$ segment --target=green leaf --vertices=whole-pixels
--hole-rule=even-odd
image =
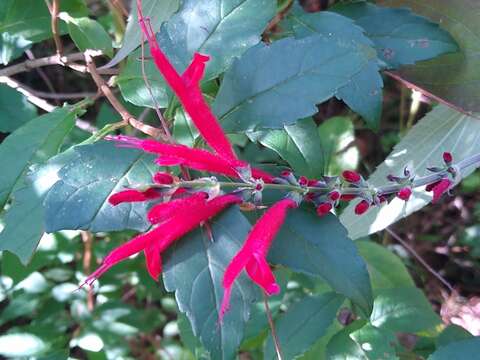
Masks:
[[[320,218],[313,213],[298,209],[290,212],[283,227],[273,244],[269,254],[269,260],[273,263],[278,263],[286,266],[295,271],[322,277],[336,291],[344,295],[360,306],[364,312],[369,313],[372,307],[372,295],[370,281],[366,265],[353,242],[347,236],[346,231],[335,216],[330,215]]]
[[[281,130],[275,130],[256,132],[248,135],[251,139],[259,142],[266,147],[271,149],[289,163],[293,170],[299,174],[312,178],[316,178],[324,174],[323,152],[316,124],[311,117],[298,122],[293,125],[286,126]]]
[[[90,49],[100,50],[109,57],[113,56],[112,40],[109,35],[102,26],[96,21],[87,17],[74,18],[66,14],[62,14],[62,18],[67,24],[69,34],[79,50],[83,51]]]
[[[42,339],[35,335],[27,333],[13,333],[0,336],[0,355],[7,357],[13,358],[34,356],[35,355],[39,355],[47,349],[47,345]],[[11,346],[14,344],[21,344],[21,346]]]
[[[313,297],[306,297],[291,306],[286,313],[281,316],[276,322],[275,326],[279,342],[281,344],[282,354],[286,359],[293,359],[307,351],[315,342],[325,334],[334,321],[338,310],[344,301],[344,297],[332,292]],[[267,340],[264,359],[275,359],[276,357],[272,336],[270,334]]]
[[[381,330],[369,324],[357,329],[361,323],[357,322],[346,328],[333,337],[329,343],[327,349],[328,359],[335,360],[345,360],[349,359],[368,360],[394,360],[399,358],[396,355],[394,345],[398,342],[394,333],[384,329]]]
[[[73,127],[76,114],[76,110],[72,108],[67,107],[58,109],[51,113],[39,117],[32,120],[17,130],[5,139],[0,146],[0,166],[4,169],[9,169],[0,174],[0,209],[4,206],[29,166],[35,163],[40,163],[57,153],[66,136]]]
[[[480,121],[476,118],[467,116],[445,106],[439,104],[435,109],[422,118],[394,148],[392,152],[367,180],[373,186],[381,186],[387,183],[386,178],[388,174],[399,175],[403,173],[404,167],[408,165],[418,177],[429,174],[426,167],[434,165],[442,165],[442,153],[447,151],[452,153],[456,162],[480,152]],[[354,213],[356,202],[352,202],[340,217],[341,221],[347,229],[351,238],[356,239],[381,230],[427,205],[432,199],[431,193],[425,192],[424,188],[418,188],[413,191],[412,196],[408,202],[395,198],[389,204],[385,204],[379,207],[373,207],[365,214],[359,216]],[[465,177],[472,173],[473,168],[466,168],[461,175]]]
[[[413,66],[404,67],[397,73],[400,77],[453,104],[460,108],[470,112],[480,112],[480,74],[478,70],[480,66],[479,48],[480,24],[476,16],[480,10],[480,2],[469,0],[459,0],[455,1],[443,0],[381,0],[381,4],[391,6],[407,6],[417,13],[427,17],[440,24],[442,28],[450,32],[460,48],[460,52],[453,54],[444,55],[436,59]]]
[[[414,283],[411,277],[401,259],[384,247],[373,242],[367,241],[358,241],[356,244],[361,255],[366,261],[372,284],[374,290],[391,288],[409,286],[414,286]]]
[[[173,130],[173,135],[176,141],[181,144],[191,147],[194,147],[196,139],[199,137],[199,133],[197,129],[189,117],[182,108],[178,108],[176,112]]]
[[[335,95],[338,90],[349,83],[353,77],[363,70],[376,55],[374,50],[367,47],[360,49],[354,44],[342,40],[318,35],[300,39],[288,38],[277,41],[270,45],[260,44],[247,51],[240,59],[235,61],[226,73],[217,97],[213,105],[213,110],[223,123],[224,128],[231,132],[247,130],[255,130],[255,128],[278,128],[295,123],[300,118],[305,118],[317,112],[316,104],[324,101]]]
[[[380,59],[390,68],[396,68],[402,65],[412,64],[418,61],[430,59],[445,53],[458,51],[458,47],[450,34],[425,18],[412,13],[409,9],[390,9],[381,7],[365,2],[354,3],[336,6],[333,10],[355,20],[357,24],[364,28],[368,37],[374,42]]]
[[[423,293],[418,289],[414,287],[404,287],[402,288],[384,289],[380,291],[374,302],[373,310],[370,319],[372,325],[381,329],[386,329],[395,332],[408,332],[417,333],[415,332],[430,330],[439,325],[441,321],[439,317],[435,312]]]
[[[365,67],[359,73],[352,77],[348,83],[337,91],[336,96],[343,101],[354,111],[360,114],[366,121],[369,126],[373,128],[378,128],[381,115],[383,95],[382,95],[383,81],[379,73],[380,69],[378,59],[374,56]],[[360,53],[364,47],[370,49],[373,45],[372,41],[366,37],[362,28],[354,24],[352,20],[340,15],[333,13],[324,11],[315,13],[306,13],[302,11],[296,11],[290,17],[291,22],[293,22],[293,29],[297,38],[302,38],[313,35],[318,34],[341,41],[345,41],[357,47]]]
[[[24,96],[8,86],[1,84],[0,87],[0,132],[8,133],[12,132],[37,116],[36,108],[26,100]]]
[[[428,357],[428,360],[469,360],[478,358],[478,355],[480,347],[480,337],[476,337],[464,340],[452,343],[435,351],[432,355]]]
[[[8,33],[12,36],[20,36],[27,40],[35,43],[52,37],[51,28],[51,16],[45,2],[41,0],[3,0],[4,4],[2,4],[3,9],[0,13],[0,33]],[[88,11],[84,1],[80,0],[71,0],[67,1],[62,1],[60,11],[66,12],[72,16],[83,16],[87,15]],[[66,26],[61,24],[60,29],[61,35],[66,33]]]
[[[137,2],[132,0],[132,9],[128,21],[121,48],[114,57],[105,67],[113,67],[126,57],[141,44],[142,38],[142,33],[138,23],[137,8]],[[178,10],[180,2],[179,0],[143,0],[142,5],[143,15],[150,19],[151,26],[155,32],[159,31],[161,24],[168,19]]]
[[[110,142],[99,142],[94,144],[75,147],[74,149],[76,156],[59,171],[58,180],[49,191],[45,199],[45,217],[46,231],[51,232],[66,229],[82,229],[94,232],[105,231],[117,231],[127,229],[132,229],[142,231],[150,227],[145,217],[147,203],[125,203],[114,207],[108,203],[109,196],[126,188],[140,186],[150,182],[153,174],[157,168],[153,162],[153,156],[134,149],[119,148]]]
[[[235,57],[239,57],[249,48],[257,44],[261,39],[261,35],[270,20],[276,15],[276,1],[272,0],[185,0],[181,10],[162,26],[157,38],[161,46],[178,70],[183,71],[189,64],[195,52],[208,54],[211,58],[206,67],[205,79],[211,79],[227,69]]]
[[[473,336],[466,330],[460,326],[452,324],[446,327],[439,335],[436,340],[437,348],[445,346],[455,342],[467,339],[471,339]]]
[[[222,323],[218,323],[218,316],[223,295],[222,280],[223,274],[230,261],[242,245],[250,229],[250,224],[243,216],[237,208],[231,208],[223,213],[211,222],[213,242],[208,238],[205,230],[197,230],[176,243],[168,250],[164,259],[165,264],[163,276],[165,287],[168,291],[175,291],[175,295],[180,311],[185,312],[190,321],[195,336],[199,337],[203,345],[211,354],[213,359],[233,359],[242,340],[244,325],[249,317],[251,303],[255,300],[256,294],[253,283],[243,275],[236,281],[232,293],[230,310],[225,316]]]
[[[12,35],[7,32],[0,33],[0,64],[7,65],[11,61],[21,56],[26,49],[30,48],[31,42],[25,39],[19,35]]]

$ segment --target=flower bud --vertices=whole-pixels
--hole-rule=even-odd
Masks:
[[[364,214],[369,209],[370,205],[366,200],[362,200],[361,202],[356,205],[355,210],[355,214],[360,215]]]
[[[340,199],[341,195],[339,191],[333,190],[335,191],[330,192],[329,195],[330,200],[334,201],[338,201]]]
[[[344,179],[348,182],[353,183],[357,183],[361,181],[361,177],[358,173],[354,171],[346,170],[347,171],[343,171],[342,175]]]
[[[407,187],[406,187],[404,188],[403,188],[397,193],[397,197],[401,199],[401,200],[408,201],[412,193],[412,192],[411,188]]]
[[[301,176],[298,181],[299,183],[299,185],[303,186],[307,186],[309,182],[309,181],[305,176]]]
[[[327,202],[323,202],[325,203],[321,203],[316,209],[317,214],[321,217],[329,213],[333,207],[331,203]]]
[[[164,172],[156,172],[153,177],[153,181],[158,184],[172,184],[174,179],[172,175],[168,173]]]
[[[446,164],[449,165],[452,163],[453,159],[453,157],[451,153],[449,152],[444,152],[443,155],[443,159]]]

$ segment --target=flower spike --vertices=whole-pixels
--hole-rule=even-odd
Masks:
[[[223,280],[224,294],[219,316],[220,322],[228,310],[230,301],[232,287],[235,281],[244,269],[252,280],[260,286],[269,296],[278,293],[280,289],[270,268],[266,260],[267,253],[276,235],[280,229],[285,219],[288,209],[298,207],[297,202],[291,199],[286,198],[278,202],[266,211],[253,227],[242,248],[234,257],[228,266],[224,274]]]

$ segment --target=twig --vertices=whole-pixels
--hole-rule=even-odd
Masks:
[[[412,247],[397,234],[388,227],[384,230],[389,234],[413,255],[416,260],[429,272],[443,284],[450,292],[454,292],[453,288],[448,281],[444,278],[427,263]]]
[[[263,296],[265,308],[266,313],[271,332],[272,337],[278,360],[283,360],[279,341],[277,336],[276,331],[271,312],[269,306],[267,297],[265,293],[266,292],[263,292]]]
[[[91,270],[92,246],[93,248],[93,234],[88,231],[81,231],[81,237],[84,245],[83,260],[83,272],[86,274],[90,274]],[[94,301],[93,288],[88,286],[87,301],[87,307],[89,311],[93,311],[94,307]]]
[[[60,35],[58,21],[58,16],[60,9],[60,0],[53,0],[53,2],[51,8],[51,28],[57,52],[58,57],[61,58],[63,55],[63,46]]]
[[[119,114],[126,126],[129,124],[133,127],[146,134],[155,138],[162,138],[165,142],[164,134],[158,129],[149,125],[143,123],[134,118],[128,111],[119,101],[113,93],[107,84],[99,74],[90,54],[91,53],[87,50],[84,55],[87,67],[92,77],[98,88],[102,91],[105,96],[109,101],[113,107]]]
[[[121,0],[108,0],[109,4],[111,4],[111,6],[117,9],[123,16],[127,17],[130,15],[125,7],[125,6]]]
[[[42,69],[40,68],[36,68],[35,70],[42,79],[51,93],[56,93],[56,91],[53,85],[53,84]],[[26,48],[25,53],[30,60],[35,60],[35,57],[32,51]]]

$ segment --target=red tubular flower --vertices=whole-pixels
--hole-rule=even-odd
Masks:
[[[453,183],[452,181],[446,178],[431,184],[427,185],[426,190],[427,191],[433,191],[433,198],[432,203],[436,203],[441,197],[444,193],[445,193],[452,187]]]
[[[221,157],[206,150],[191,148],[184,145],[163,143],[150,139],[140,139],[128,136],[120,135],[116,136],[109,136],[104,139],[108,140],[112,140],[120,143],[120,146],[138,148],[147,152],[160,155],[156,161],[159,165],[164,166],[183,165],[190,168],[201,171],[206,171],[221,174],[226,176],[238,178],[239,176],[236,168],[246,167],[248,164],[240,160],[229,161]],[[252,176],[255,178],[260,178],[269,183],[273,181],[273,177],[269,174],[259,169],[252,169]]]
[[[224,274],[223,280],[224,294],[219,316],[221,322],[224,314],[228,311],[232,287],[235,281],[240,274],[245,269],[250,278],[261,287],[269,295],[278,293],[280,289],[270,268],[266,260],[266,256],[274,238],[280,229],[285,219],[288,208],[297,208],[297,203],[291,199],[285,199],[278,202],[268,209],[253,227],[240,251],[236,254],[228,266]]]
[[[345,170],[347,171],[343,171],[342,176],[347,182],[352,183],[357,183],[361,180],[361,176],[356,172],[355,171]]]
[[[355,214],[360,215],[364,214],[369,209],[370,205],[369,201],[363,200],[361,202],[356,205],[355,210]]]
[[[408,201],[410,198],[412,194],[412,191],[410,187],[404,187],[406,188],[402,188],[397,194],[397,197],[401,199],[401,200]]]
[[[147,268],[151,276],[156,280],[161,272],[161,261],[160,254],[166,249],[175,241],[198,226],[203,222],[215,216],[229,205],[241,203],[242,201],[237,195],[223,195],[205,202],[192,203],[190,207],[186,208],[185,207],[178,211],[156,228],[146,233],[138,235],[126,243],[118,247],[109,253],[104,259],[101,265],[96,271],[89,275],[85,281],[81,286],[86,284],[90,285],[104,273],[113,266],[119,262],[143,250],[145,252],[147,263]]]
[[[316,209],[317,214],[321,217],[329,213],[333,207],[331,203],[327,202],[320,204]]]
[[[154,199],[161,197],[161,194],[154,189],[150,188],[145,191],[140,191],[132,189],[125,190],[117,193],[109,197],[108,201],[111,205],[115,206],[122,203],[129,202],[141,202]]]
[[[164,172],[156,172],[153,177],[153,181],[158,184],[172,184],[174,180],[173,176],[171,174]]]
[[[195,205],[205,203],[207,196],[207,194],[203,192],[201,192],[182,198],[177,199],[167,202],[158,204],[152,207],[149,211],[147,215],[148,220],[153,224],[159,223],[167,219],[176,213],[179,213],[190,208]]]
[[[137,0],[138,17],[141,28],[147,39],[150,46],[150,52],[157,67],[167,82],[179,99],[185,110],[190,116],[193,122],[206,142],[214,149],[216,153],[228,160],[236,160],[237,158],[229,141],[205,100],[200,89],[200,81],[204,75],[205,63],[209,60],[208,56],[196,53],[189,65],[181,77],[162,51],[156,42],[155,35],[148,22],[143,16],[142,9],[142,0]]]

